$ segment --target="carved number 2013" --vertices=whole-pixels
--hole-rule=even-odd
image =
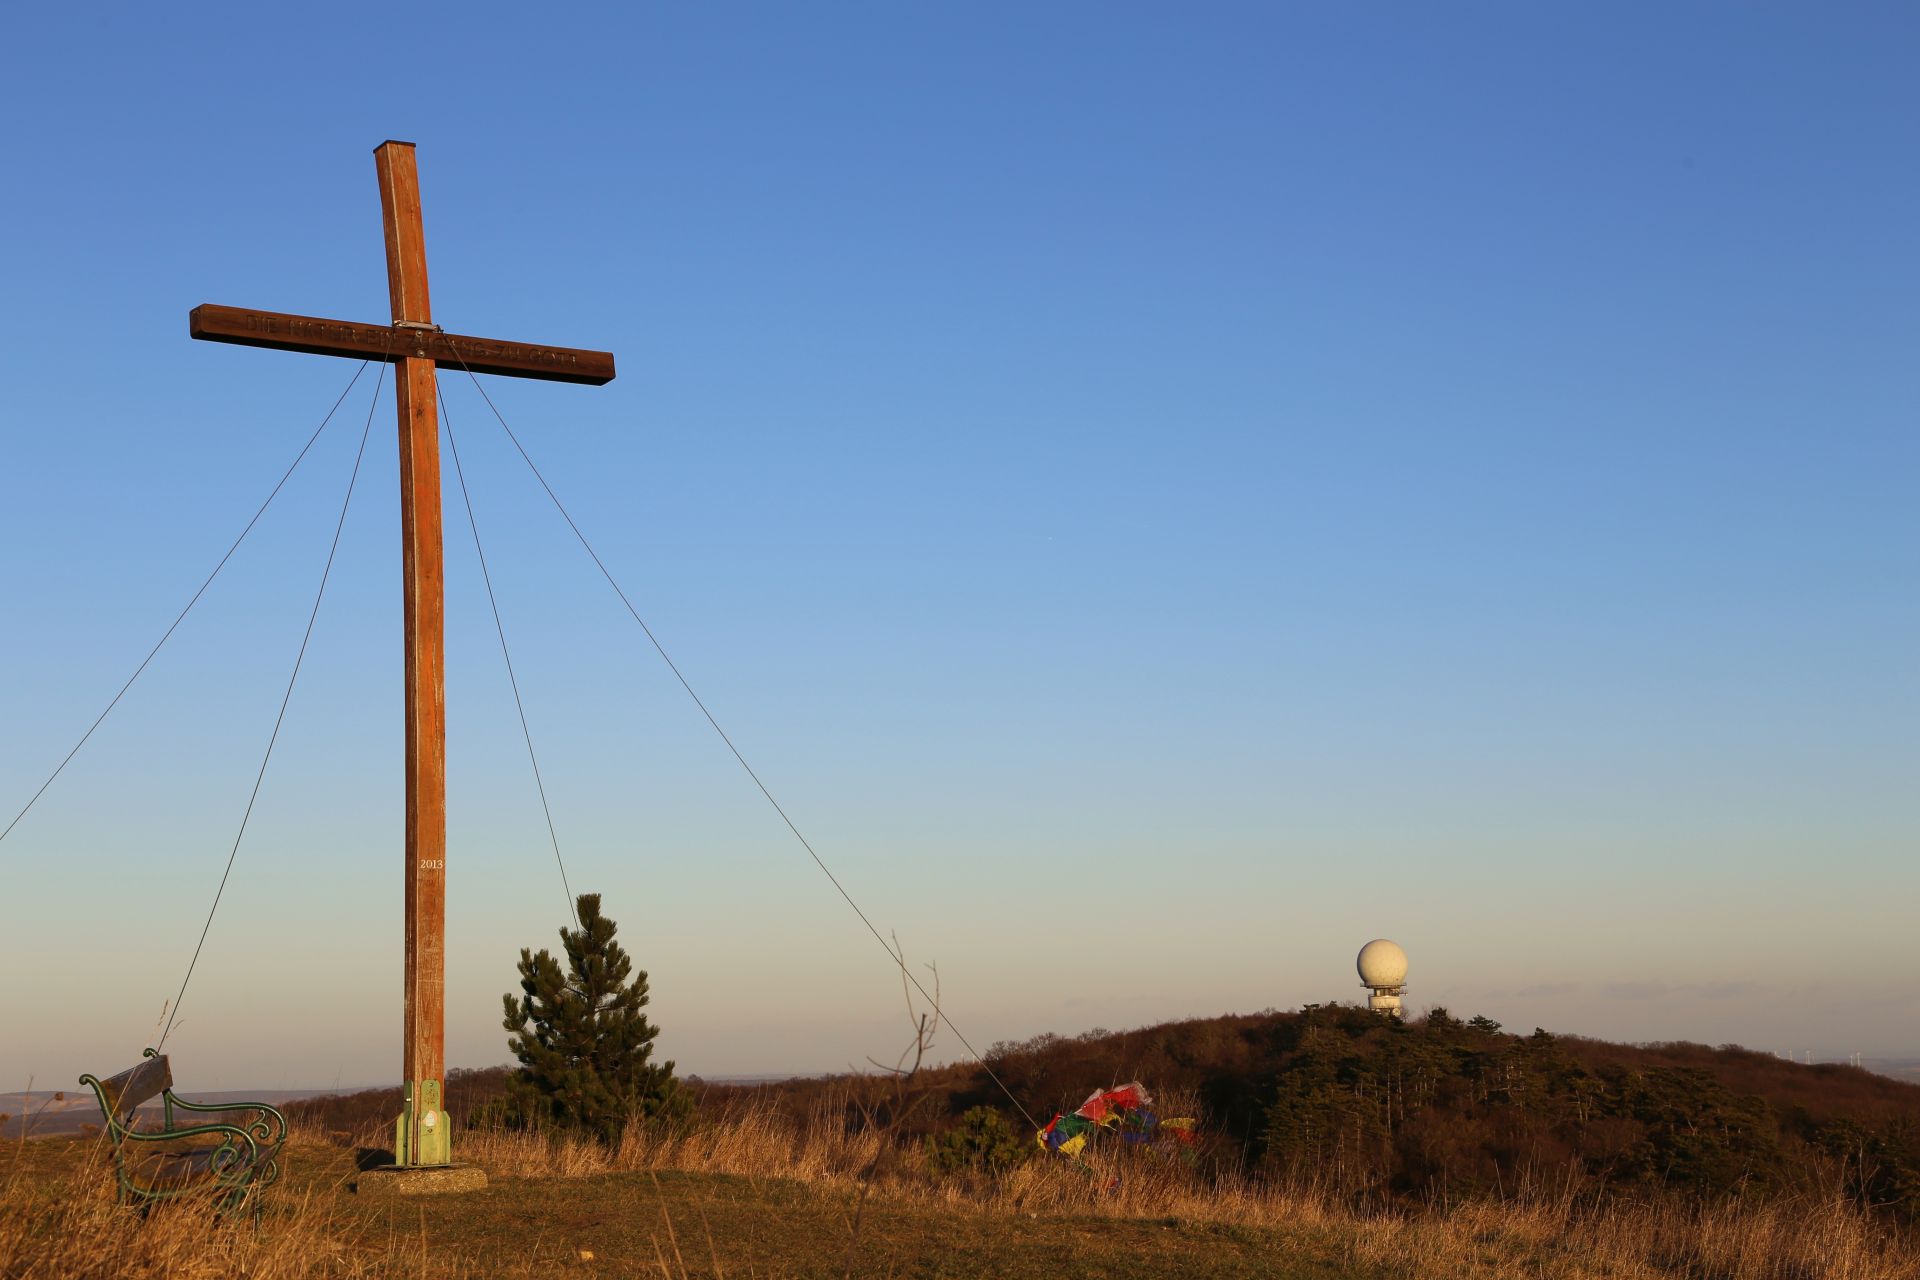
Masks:
[[[444,870],[444,860],[440,859],[419,859],[419,869],[424,870]]]

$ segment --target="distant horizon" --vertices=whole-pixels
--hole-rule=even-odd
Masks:
[[[245,1095],[268,1102],[332,1095],[340,1096],[399,1088],[403,1082],[397,1077],[386,1082],[316,1085],[238,1086],[209,1091],[195,1091],[190,1080],[176,1078],[176,1087],[184,1096],[195,1097],[204,1092],[214,1098],[236,1098]],[[1732,1048],[1758,1053],[1796,1063],[1803,1063],[1802,1054],[1811,1053],[1811,1065],[1851,1065],[1856,1050],[1836,1051],[1804,1047],[1792,1051],[1733,1043],[1711,1044],[1696,1040],[1612,1041],[1565,1028],[1551,1031],[1554,1035],[1624,1044],[1638,1049],[1682,1042],[1717,1049]],[[787,1080],[825,1078],[843,1074],[873,1074],[883,1070],[870,1064],[851,1064],[838,1070],[772,1070],[710,1073],[676,1063],[676,1074],[682,1079],[697,1078],[708,1083],[773,1083]],[[1860,1054],[1859,1067],[1903,1082],[1920,1084],[1920,1053],[1912,1054]],[[0,1090],[0,1113],[20,1119],[10,1104],[22,1099],[48,1100],[58,1093],[96,1107],[89,1089],[78,1084],[61,1088]],[[1122,1036],[1163,1024],[1155,1023],[1136,1027],[1108,1028],[1095,1027],[1049,1033],[1069,1038],[1101,1032]],[[512,1070],[516,1065],[510,1057],[482,1065],[448,1063],[449,1071]],[[944,1067],[969,1063],[975,1060],[963,1055],[930,1057],[928,1067]],[[1250,1015],[1232,1011],[1219,1014],[1198,1014],[1166,1021],[1178,1022]],[[1437,1005],[1408,1010],[1408,1021],[1423,1019]],[[1454,1016],[1465,1018],[1476,1016],[1470,1009],[1448,1009]],[[1530,1029],[1502,1025],[1504,1031],[1525,1035]],[[1253,1011],[1295,1013],[1297,1009]]]

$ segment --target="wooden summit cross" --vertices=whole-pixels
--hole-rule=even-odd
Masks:
[[[392,316],[390,327],[209,305],[191,311],[190,334],[199,339],[395,363],[398,406],[405,669],[405,830],[404,1109],[396,1124],[396,1164],[427,1167],[450,1164],[450,1126],[444,1113],[445,735],[444,692],[444,597],[436,365],[443,362],[468,371],[600,385],[614,378],[614,356],[605,352],[541,346],[446,334],[431,322],[423,230],[414,143],[389,141],[376,148]]]

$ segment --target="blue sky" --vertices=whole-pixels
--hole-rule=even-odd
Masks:
[[[1681,1038],[1830,1053],[1915,1053],[1920,734],[1916,396],[1916,20],[1905,6],[1615,6],[1583,15],[1511,6],[827,6],[587,8],[535,19],[521,6],[41,10],[14,18],[0,64],[13,179],[0,213],[5,469],[0,515],[0,807],[10,819],[188,597],[353,373],[348,362],[188,342],[184,314],[202,300],[378,322],[387,307],[371,147],[389,136],[418,142],[436,319],[457,331],[615,350],[621,376],[602,390],[496,379],[490,391],[695,686],[871,916],[940,973],[949,1012],[974,1041],[1355,996],[1352,952],[1386,934],[1412,954],[1411,1002],[1619,1039]],[[895,974],[686,701],[526,475],[469,386],[447,387],[574,887],[600,891],[653,984],[665,1050],[692,1071],[824,1070],[888,1054],[904,1036]],[[364,381],[259,528],[127,700],[0,850],[2,1085],[53,1084],[133,1060],[191,955],[297,646],[368,405]],[[392,407],[383,401],[308,664],[171,1047],[189,1085],[302,1085],[397,1077],[400,973],[399,602]],[[450,1061],[479,1066],[506,1056],[497,1014],[519,946],[550,944],[564,908],[467,535],[449,491]]]

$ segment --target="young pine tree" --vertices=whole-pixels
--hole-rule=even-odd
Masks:
[[[521,996],[503,996],[509,1047],[521,1064],[509,1080],[510,1096],[499,1117],[514,1125],[543,1124],[586,1130],[606,1142],[617,1142],[629,1120],[681,1116],[691,1109],[691,1097],[674,1077],[674,1064],[650,1062],[657,1029],[642,1013],[649,1001],[647,972],[633,970],[629,956],[614,939],[616,923],[601,914],[599,894],[582,894],[578,899],[578,929],[560,929],[567,970],[546,950],[520,952]]]

